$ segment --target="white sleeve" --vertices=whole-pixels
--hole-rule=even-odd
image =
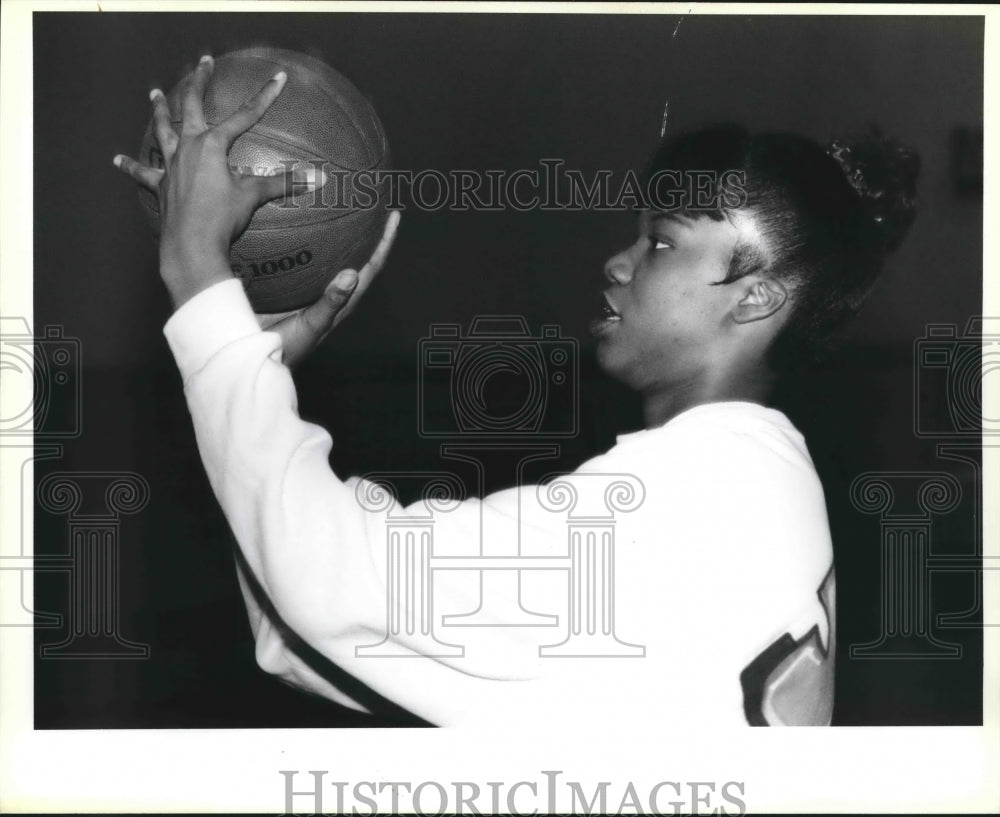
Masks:
[[[332,437],[322,428],[299,419],[293,378],[283,362],[280,335],[261,331],[239,281],[234,279],[211,287],[186,303],[169,320],[163,330],[180,370],[200,452],[210,483],[234,534],[251,575],[239,574],[261,667],[288,682],[362,710],[366,705],[343,693],[289,649],[288,632],[386,698],[447,721],[450,707],[463,705],[443,675],[503,679],[513,672],[494,656],[479,663],[466,657],[459,664],[447,656],[408,662],[405,673],[395,663],[376,660],[357,661],[355,648],[385,638],[387,601],[384,527],[358,503],[358,480],[340,481],[329,465]],[[447,525],[436,532],[435,547],[453,553],[475,540],[486,513],[494,530],[516,529],[521,508],[517,490],[496,493],[485,501],[468,500],[447,514]],[[420,655],[421,641],[404,630],[396,635],[401,648]],[[520,637],[509,627],[493,631],[499,641]],[[552,542],[562,545],[566,533],[553,522]],[[435,588],[435,598],[449,592],[447,581]],[[267,601],[256,600],[250,585],[257,585]],[[548,532],[536,530],[533,539],[544,542]]]
[[[512,717],[573,717],[574,706],[592,711],[597,699],[604,716],[624,722],[653,706],[658,717],[744,722],[739,674],[760,651],[788,631],[797,639],[824,613],[815,594],[829,568],[829,539],[821,490],[810,461],[781,444],[769,452],[766,434],[730,434],[717,416],[731,407],[708,408],[587,462],[564,480],[580,498],[599,488],[599,501],[608,499],[608,475],[641,475],[646,501],[640,513],[625,513],[615,531],[615,562],[598,560],[594,535],[570,557],[568,517],[550,510],[568,495],[528,486],[465,501],[432,515],[434,557],[440,563],[478,556],[484,535],[516,544],[518,557],[578,565],[590,584],[571,587],[560,570],[524,570],[525,609],[542,612],[554,581],[567,598],[584,599],[584,589],[602,602],[576,621],[588,632],[610,627],[612,588],[619,587],[613,633],[627,657],[540,657],[539,646],[556,646],[553,631],[546,626],[499,626],[490,609],[480,610],[488,625],[462,630],[464,652],[436,649],[417,625],[387,627],[387,611],[393,595],[386,517],[363,507],[373,485],[362,480],[341,481],[330,468],[331,435],[299,418],[294,383],[282,360],[280,335],[261,331],[238,280],[213,285],[184,305],[163,328],[178,364],[206,473],[240,547],[240,578],[261,667],[292,684],[352,707],[372,709],[370,700],[388,700],[435,724],[508,723]],[[485,597],[478,579],[486,570],[445,568],[434,570],[432,622],[445,611],[474,611]],[[427,513],[427,506],[388,504],[398,523]],[[678,656],[696,656],[702,673],[676,672]],[[403,661],[373,655],[364,649],[385,644]],[[760,678],[776,700],[774,674]],[[645,660],[636,664],[630,656],[639,649]]]

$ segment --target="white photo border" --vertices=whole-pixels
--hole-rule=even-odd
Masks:
[[[680,742],[630,726],[614,734],[532,734],[523,728],[486,736],[462,729],[33,730],[33,633],[31,628],[0,628],[0,812],[281,812],[285,801],[280,769],[325,769],[338,780],[438,781],[541,780],[543,770],[559,770],[591,791],[600,780],[631,781],[647,790],[659,781],[742,780],[750,812],[959,812],[995,809],[1000,799],[1000,628],[985,628],[983,727],[887,727],[820,729],[752,729],[687,736]],[[3,4],[0,57],[0,162],[3,166],[0,247],[2,314],[32,315],[32,162],[32,12],[37,11],[150,11],[153,4],[138,2],[51,3],[14,1]],[[737,14],[983,15],[986,22],[985,99],[997,98],[1000,12],[988,6],[936,5],[594,4],[159,2],[155,11],[380,11],[654,14]],[[996,449],[983,449],[986,553],[995,554],[999,530],[1000,464]],[[984,230],[984,314],[1000,314],[1000,276],[987,274],[1000,268],[995,230]],[[20,502],[6,479],[0,493],[2,536],[20,536]],[[1000,175],[996,151],[997,108],[986,104],[985,188]],[[985,620],[1000,619],[1000,573],[985,572]],[[984,416],[1000,417],[1000,394],[983,392]],[[1000,224],[997,204],[986,198],[984,224]],[[1,399],[27,403],[23,395],[7,393]],[[30,543],[32,519],[24,519],[26,538]]]

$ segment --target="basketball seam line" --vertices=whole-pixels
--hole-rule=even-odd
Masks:
[[[314,221],[302,222],[271,227],[257,226],[253,226],[252,233],[256,234],[306,228],[337,221],[347,218],[358,216],[368,212],[368,208],[350,210],[343,213],[320,219]],[[161,214],[158,208],[154,209],[147,206],[146,208],[149,213],[159,218]],[[249,226],[247,232],[251,232]]]
[[[378,163],[358,168],[349,167],[334,161],[315,152],[314,157],[318,158],[322,161],[341,169],[356,172],[367,171],[380,168],[380,164]],[[302,150],[302,146],[294,144],[274,135],[270,132],[260,128],[255,135],[286,147],[298,150]],[[171,125],[183,125],[182,120],[175,120],[171,119]],[[209,127],[215,127],[220,123],[206,122]]]
[[[355,129],[363,144],[368,147],[367,142],[358,122],[351,116],[349,111],[340,102],[334,95],[329,93],[321,86],[317,85],[316,87],[334,103],[344,114],[347,119]],[[280,69],[287,70],[287,67],[271,59],[266,58],[253,55],[249,55],[249,59],[270,63],[277,66]],[[357,91],[362,100],[371,108],[371,105],[357,87],[350,83]],[[369,150],[370,159],[375,159],[371,155]],[[332,66],[326,66],[333,70]],[[346,77],[343,78],[349,82]],[[383,130],[380,126],[379,130]]]

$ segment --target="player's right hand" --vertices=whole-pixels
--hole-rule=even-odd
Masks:
[[[202,57],[183,94],[181,134],[175,133],[166,99],[158,89],[149,95],[153,104],[154,133],[164,159],[164,169],[151,168],[127,156],[117,155],[113,161],[117,167],[158,196],[161,225],[160,248],[160,271],[176,308],[216,282],[233,278],[229,263],[229,245],[245,230],[255,210],[266,202],[284,196],[298,184],[314,190],[326,180],[315,169],[297,170],[271,176],[257,176],[238,172],[228,166],[227,155],[234,141],[261,119],[285,85],[286,74],[280,71],[255,96],[220,124],[210,127],[204,117],[204,94],[215,63],[210,56]]]

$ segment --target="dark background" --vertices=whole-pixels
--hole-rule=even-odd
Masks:
[[[201,55],[263,44],[312,52],[345,74],[370,97],[388,131],[396,167],[436,170],[537,167],[540,159],[557,157],[585,173],[641,167],[657,140],[667,98],[672,130],[727,119],[758,129],[790,129],[823,141],[871,121],[916,147],[924,159],[920,216],[837,357],[787,386],[780,403],[805,433],[827,491],[838,569],[838,666],[836,724],[972,724],[981,722],[982,632],[974,626],[934,634],[963,648],[960,660],[863,660],[849,658],[848,645],[875,640],[880,630],[880,521],[851,507],[847,487],[859,473],[875,470],[948,470],[962,479],[965,501],[935,527],[934,548],[951,553],[973,552],[975,483],[972,470],[946,461],[914,431],[914,345],[930,322],[963,325],[982,310],[982,205],[975,140],[982,125],[983,24],[981,18],[361,14],[34,14],[34,329],[57,324],[82,343],[82,436],[65,442],[62,459],[38,462],[36,480],[53,471],[134,471],[149,480],[152,495],[145,511],[121,520],[119,633],[151,648],[147,660],[36,660],[35,715],[37,728],[343,726],[404,723],[391,714],[368,718],[286,688],[258,669],[233,569],[230,537],[201,469],[177,373],[160,332],[170,309],[156,270],[156,256],[131,183],[110,165],[115,152],[136,154],[149,112],[148,90],[172,85]],[[630,241],[635,226],[627,213],[425,213],[408,209],[390,263],[355,314],[297,373],[302,416],[332,429],[336,472],[444,468],[436,443],[417,436],[417,344],[435,321],[467,323],[477,314],[522,314],[533,328],[553,322],[581,341],[581,433],[563,444],[560,466],[569,468],[611,445],[617,432],[638,428],[637,402],[595,370],[586,334],[603,259]],[[961,571],[933,577],[933,612],[959,612],[975,605],[975,574]],[[66,519],[36,508],[36,554],[67,551]],[[36,609],[66,613],[68,577],[57,573],[36,573]],[[919,398],[944,422],[944,386]],[[960,129],[972,129],[972,158],[954,153]],[[61,641],[66,630],[39,628],[38,645]]]

